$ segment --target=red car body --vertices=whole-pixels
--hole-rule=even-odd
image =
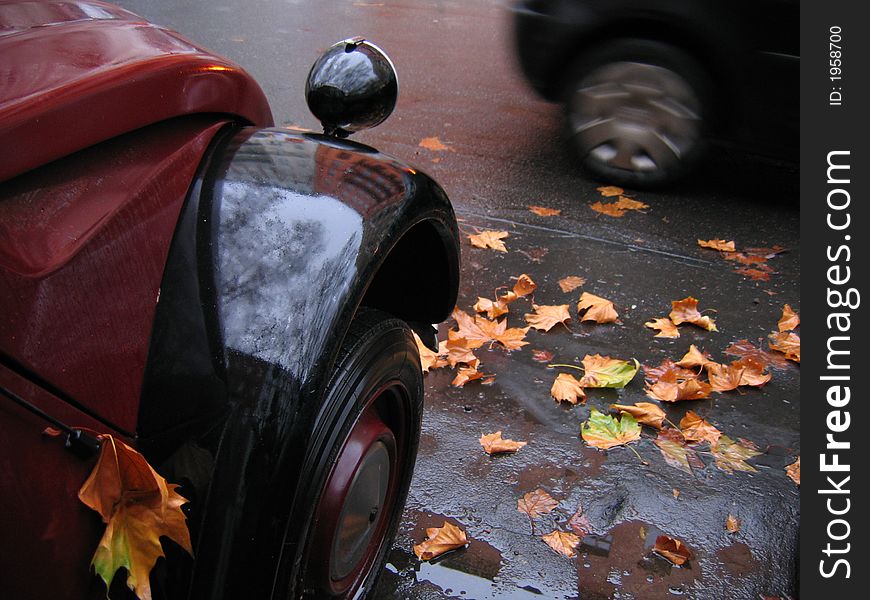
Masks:
[[[210,148],[228,127],[258,129],[273,125],[269,106],[258,84],[238,66],[122,9],[100,2],[0,2],[0,387],[66,424],[116,436],[136,446],[141,434],[142,394],[166,266],[182,210]],[[48,424],[32,412],[0,396],[0,590],[8,598],[105,598],[105,586],[90,573],[89,562],[104,528],[98,515],[79,502],[77,494],[94,463],[64,451],[63,438],[42,434]],[[370,249],[371,264],[361,271],[346,304],[329,317],[324,331],[342,331],[366,290],[384,287],[372,283],[394,240]],[[439,307],[420,317],[446,316],[456,292],[457,264],[454,235],[445,219],[442,236],[448,263],[437,274],[448,274]],[[346,150],[331,151],[327,144],[318,155],[349,161]],[[323,344],[323,363],[335,359],[335,345]],[[327,193],[334,186],[324,174],[318,186]]]

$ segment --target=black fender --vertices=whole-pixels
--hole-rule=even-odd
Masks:
[[[311,428],[346,331],[360,304],[380,309],[410,322],[438,323],[447,317],[455,304],[460,274],[457,224],[448,197],[431,178],[367,146],[324,136],[247,128],[227,131],[212,145],[183,209],[165,269],[143,388],[138,431],[140,448],[168,480],[182,483],[196,557],[192,563],[170,552],[155,587],[171,597],[220,598],[270,596],[273,573],[268,572],[281,555],[283,535]]]

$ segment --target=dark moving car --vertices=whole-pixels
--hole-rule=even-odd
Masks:
[[[761,0],[757,2],[722,0],[521,0],[514,8],[516,42],[521,68],[533,87],[545,98],[565,104],[568,134],[581,164],[593,177],[638,188],[677,180],[696,164],[709,140],[726,141],[760,153],[791,160],[797,158],[799,105],[799,0]]]
[[[105,598],[106,590],[89,565],[106,525],[76,497],[96,460],[97,434],[110,434],[138,449],[184,498],[194,557],[167,539],[151,578],[153,598],[362,598],[372,589],[398,524],[416,457],[422,407],[422,377],[414,332],[433,345],[433,324],[449,316],[458,288],[458,235],[451,203],[436,182],[405,163],[343,137],[386,118],[395,104],[398,83],[391,63],[377,47],[359,38],[337,43],[313,66],[307,85],[309,103],[327,134],[296,134],[272,127],[271,111],[258,85],[239,67],[123,9],[97,1],[0,2],[0,492],[0,590],[8,599]],[[123,568],[110,587],[111,598],[127,597]],[[66,432],[61,438],[42,434],[49,424]]]

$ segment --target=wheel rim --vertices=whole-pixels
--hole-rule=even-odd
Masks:
[[[400,382],[392,382],[372,395],[346,437],[331,469],[316,509],[310,538],[312,542],[306,588],[318,590],[318,597],[347,598],[355,597],[374,564],[381,549],[396,502],[400,477],[405,461],[407,438],[405,412],[408,392]]]
[[[582,157],[609,168],[648,173],[670,170],[679,165],[697,144],[701,136],[700,101],[696,93],[684,78],[667,68],[635,62],[615,62],[599,67],[582,79],[570,100],[569,110],[572,130]]]

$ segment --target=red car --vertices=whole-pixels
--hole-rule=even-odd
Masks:
[[[398,524],[415,460],[422,408],[422,375],[413,330],[429,345],[434,343],[432,324],[447,318],[458,292],[458,234],[450,201],[434,181],[402,162],[345,139],[346,134],[384,120],[395,104],[396,80],[392,66],[378,48],[358,38],[338,43],[315,64],[308,81],[308,102],[325,127],[326,134],[296,134],[273,127],[269,105],[259,87],[245,71],[174,33],[115,6],[95,1],[0,2],[0,501],[0,587],[7,598],[105,598],[106,590],[89,565],[106,525],[76,497],[96,460],[97,434],[110,434],[136,448],[184,497],[194,557],[167,539],[150,579],[153,598],[233,598],[364,597],[372,588]],[[112,599],[127,595],[123,568],[109,587]],[[47,425],[64,432],[62,436],[45,435]]]

